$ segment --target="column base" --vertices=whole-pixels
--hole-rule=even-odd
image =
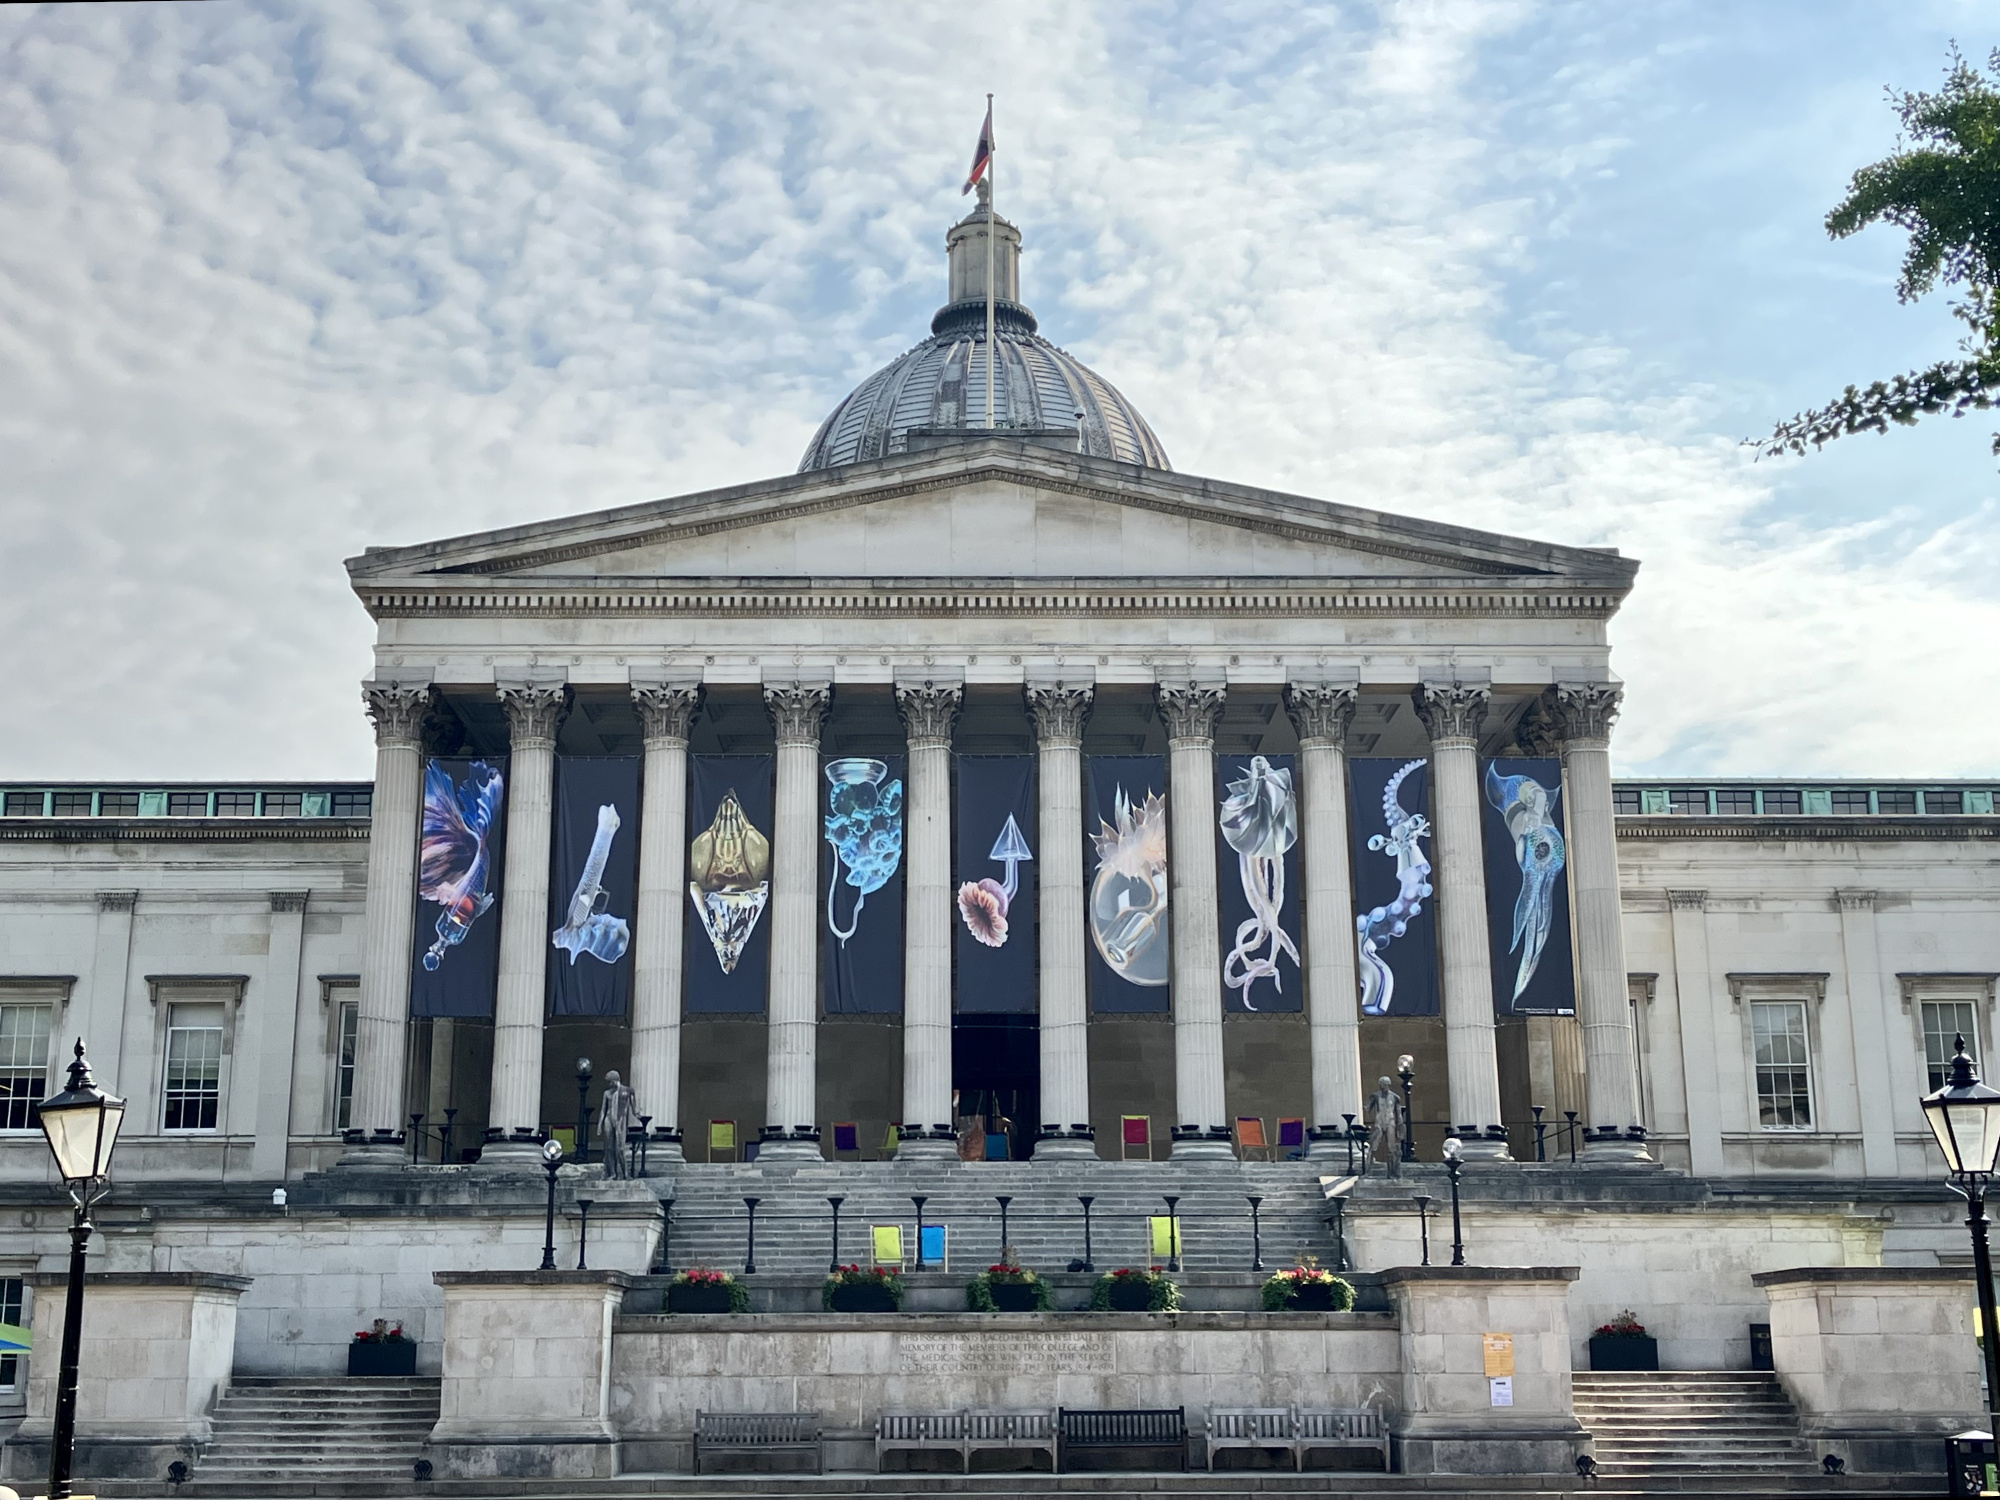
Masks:
[[[945,1139],[928,1132],[921,1135],[900,1135],[894,1159],[898,1162],[907,1161],[944,1161],[958,1159],[958,1144],[955,1136]]]
[[[1486,1132],[1478,1132],[1475,1127],[1461,1126],[1457,1138],[1460,1143],[1462,1159],[1469,1161],[1513,1161],[1504,1130],[1491,1126]]]
[[[532,1133],[490,1140],[482,1146],[480,1158],[474,1165],[475,1172],[481,1175],[524,1175],[541,1173],[544,1165],[542,1154],[543,1142]],[[564,1157],[564,1165],[574,1165],[574,1158]]]
[[[1200,1160],[1234,1160],[1235,1153],[1225,1130],[1219,1140],[1211,1133],[1181,1135],[1181,1127],[1176,1127],[1171,1149],[1171,1159],[1175,1161]]]
[[[1043,1161],[1095,1160],[1098,1155],[1092,1127],[1084,1126],[1062,1131],[1045,1131],[1037,1137],[1031,1161]]]
[[[788,1138],[760,1142],[756,1162],[819,1161],[824,1159],[818,1143],[813,1141]]]
[[[343,1133],[344,1152],[334,1165],[336,1170],[386,1171],[399,1169],[408,1164],[406,1137],[401,1133],[383,1129],[369,1133],[354,1129]]]
[[[1604,1127],[1601,1131],[1589,1133],[1586,1138],[1581,1159],[1582,1164],[1594,1166],[1660,1166],[1648,1151],[1644,1131],[1636,1127],[1622,1133],[1615,1127]]]
[[[673,1164],[685,1164],[683,1134],[678,1130],[657,1127],[644,1146],[645,1158],[649,1167],[655,1161]]]

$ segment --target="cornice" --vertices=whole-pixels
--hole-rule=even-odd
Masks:
[[[1703,840],[1768,840],[1827,842],[1902,840],[1935,841],[1991,840],[2000,837],[2000,820],[1990,816],[1927,815],[1903,817],[1874,815],[1824,816],[1716,816],[1628,814],[1615,818],[1618,839],[1638,841]]]
[[[370,818],[171,818],[167,819],[75,818],[0,820],[0,842],[71,843],[215,843],[366,842],[370,834]]]

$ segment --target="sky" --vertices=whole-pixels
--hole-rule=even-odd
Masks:
[[[1740,441],[1842,389],[1947,357],[1959,333],[1941,298],[1898,304],[1899,230],[1828,241],[1822,223],[1853,172],[1897,143],[1885,88],[1935,87],[1954,39],[1974,58],[2000,44],[1994,11],[1979,2],[1387,0],[1314,4],[1229,0],[1018,0],[975,8],[890,0],[205,3],[0,6],[0,631],[8,673],[0,778],[366,778],[373,748],[358,696],[373,633],[340,564],[357,552],[789,473],[822,417],[855,383],[926,333],[985,92],[996,93],[1000,208],[1025,230],[1024,295],[1049,335],[1116,383],[1146,415],[1179,470],[1566,544],[1617,547],[1644,565],[1612,637],[1628,700],[1612,747],[1619,775],[1929,777],[2000,775],[2000,472],[1979,417],[1843,441],[1802,460],[1760,461]]]

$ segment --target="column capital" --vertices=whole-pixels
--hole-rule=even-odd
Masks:
[[[378,748],[421,749],[424,718],[431,705],[432,690],[429,685],[409,686],[368,682],[362,685],[364,707],[374,726]]]
[[[101,891],[97,893],[98,908],[100,912],[113,913],[132,913],[135,909],[139,892],[135,891]]]
[[[1666,893],[1671,909],[1697,911],[1705,910],[1707,895],[1706,889],[1684,890],[1669,889]]]
[[[543,748],[554,750],[557,729],[567,708],[568,689],[562,685],[504,684],[497,687],[497,695],[509,723],[510,749]]]
[[[654,684],[632,684],[631,694],[641,716],[643,741],[649,748],[686,745],[692,720],[699,709],[703,694],[702,685],[678,686]]]
[[[310,892],[305,891],[275,891],[269,893],[270,911],[275,914],[290,913],[303,913],[306,909]]]
[[[925,682],[896,686],[894,690],[896,704],[905,724],[907,741],[910,748],[945,746],[949,747],[955,722],[963,697],[961,684]]]
[[[1622,703],[1623,689],[1617,683],[1558,683],[1553,690],[1554,708],[1560,719],[1565,748],[1602,749],[1608,747],[1608,740]]]
[[[1553,702],[1553,691],[1546,690],[1529,702],[1514,729],[1515,743],[1526,756],[1546,757],[1559,755],[1563,745],[1563,722],[1560,712]]]
[[[1878,893],[1871,889],[1839,888],[1835,892],[1837,907],[1843,911],[1871,911],[1875,908]]]
[[[1434,745],[1456,741],[1475,746],[1484,723],[1491,692],[1486,686],[1455,683],[1424,683],[1411,694],[1414,708]]]
[[[1205,686],[1189,683],[1183,686],[1161,685],[1158,689],[1158,701],[1167,720],[1170,743],[1188,742],[1212,745],[1214,728],[1224,705],[1226,689],[1220,686]]]
[[[1354,685],[1295,683],[1286,684],[1283,696],[1286,710],[1302,743],[1328,743],[1338,746],[1342,744],[1355,715],[1358,699],[1358,688]]]
[[[764,689],[764,699],[773,723],[778,746],[799,745],[817,748],[824,719],[830,703],[830,684],[803,684],[767,685]]]
[[[1030,686],[1024,689],[1027,706],[1035,724],[1037,739],[1041,746],[1080,747],[1085,723],[1090,711],[1094,691],[1092,687],[1057,684]]]

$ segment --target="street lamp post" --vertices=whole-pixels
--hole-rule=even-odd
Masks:
[[[1926,1121],[1937,1141],[1951,1175],[1968,1202],[1967,1226],[1971,1234],[1986,1374],[1989,1432],[2000,1433],[2000,1327],[1996,1327],[1995,1293],[1983,1199],[2000,1151],[2000,1092],[1981,1084],[1965,1049],[1965,1038],[1957,1036],[1948,1084],[1920,1101]]]
[[[579,1164],[587,1164],[589,1159],[588,1092],[592,1077],[592,1063],[588,1057],[579,1057],[575,1073],[579,1094],[578,1117],[575,1140],[576,1159]]]
[[[1177,1195],[1163,1195],[1168,1208],[1169,1240],[1168,1270],[1177,1273],[1181,1270],[1178,1248]]]
[[[1262,1198],[1258,1195],[1246,1195],[1251,1209],[1253,1233],[1253,1271],[1260,1271],[1264,1269],[1261,1257],[1261,1238],[1260,1209]]]
[[[1429,1194],[1416,1194],[1413,1199],[1420,1213],[1420,1234],[1421,1264],[1426,1266],[1430,1265],[1428,1239],[1428,1211],[1433,1200]]]
[[[65,1090],[40,1104],[40,1123],[74,1205],[63,1334],[52,1435],[48,1500],[68,1500],[72,1493],[71,1480],[87,1243],[94,1230],[89,1209],[108,1187],[109,1164],[125,1109],[125,1100],[108,1095],[93,1082],[81,1038],[77,1040]]]
[[[832,1219],[831,1242],[831,1256],[828,1269],[830,1273],[840,1270],[839,1249],[839,1224],[840,1210],[845,1195],[829,1195],[827,1200],[831,1209]]]
[[[1081,1262],[1074,1268],[1087,1272],[1094,1271],[1092,1240],[1091,1211],[1094,1195],[1077,1195],[1083,1214],[1084,1252]]]
[[[1414,1058],[1406,1053],[1398,1058],[1397,1071],[1401,1081],[1405,1114],[1405,1126],[1401,1148],[1401,1159],[1405,1162],[1414,1162],[1416,1158],[1414,1144],[1414,1118],[1412,1104],[1412,1089],[1414,1076]]]
[[[1444,1145],[1445,1166],[1450,1180],[1453,1222],[1453,1246],[1451,1264],[1458,1267],[1465,1264],[1460,1207],[1460,1174],[1462,1170],[1462,1142],[1454,1136],[1447,1139]]]
[[[556,1270],[554,1238],[557,1175],[564,1159],[564,1153],[559,1142],[552,1139],[545,1142],[542,1148],[543,1169],[547,1175],[547,1210],[544,1248],[540,1270]]]

